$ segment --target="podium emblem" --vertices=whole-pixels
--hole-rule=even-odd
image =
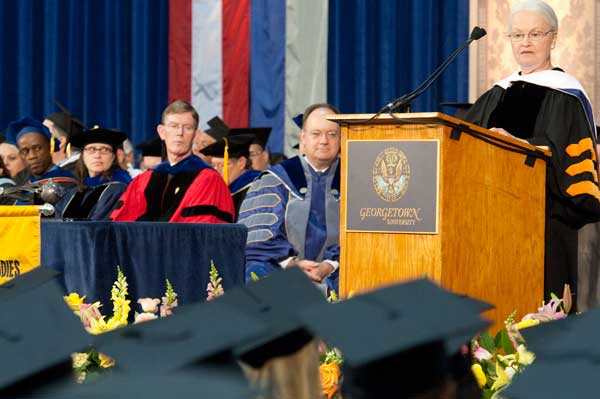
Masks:
[[[380,199],[389,202],[395,202],[401,199],[405,194],[409,184],[410,178],[410,166],[407,158],[403,152],[398,148],[394,147],[388,147],[379,153],[374,162],[373,167],[373,183],[374,189]]]

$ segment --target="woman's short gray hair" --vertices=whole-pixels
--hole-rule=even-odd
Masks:
[[[513,5],[511,9],[511,16],[509,22],[509,29],[512,29],[512,17],[518,12],[525,10],[536,12],[541,14],[545,18],[549,25],[551,30],[556,32],[558,29],[558,20],[556,15],[552,7],[542,0],[529,0],[520,2]]]

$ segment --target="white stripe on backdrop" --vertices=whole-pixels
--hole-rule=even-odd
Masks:
[[[191,100],[200,117],[200,128],[204,130],[208,128],[206,121],[217,115],[222,117],[223,109],[222,42],[222,2],[218,0],[193,0],[192,7],[192,35]]]
[[[327,98],[327,58],[328,36],[328,1],[318,0],[287,0],[286,7],[286,38],[285,73],[286,77],[285,88],[285,106],[286,110],[285,121],[285,143],[284,150],[286,154],[293,155],[297,151],[292,148],[298,141],[299,131],[292,119],[295,115],[303,112],[308,105],[319,102],[325,102]]]

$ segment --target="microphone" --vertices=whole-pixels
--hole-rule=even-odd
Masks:
[[[46,203],[38,207],[38,209],[39,213],[45,216],[50,216],[54,214],[55,212],[55,207],[52,205],[48,203]]]
[[[411,101],[420,95],[432,85],[462,51],[472,43],[473,41],[478,40],[486,35],[485,29],[476,26],[472,31],[468,40],[466,41],[449,56],[447,60],[442,63],[421,85],[411,92],[400,97],[390,102],[379,111],[377,115],[378,115],[384,112],[392,112],[401,106],[405,106],[409,105]]]
[[[4,196],[14,198],[23,201],[28,201],[28,195],[34,194],[38,194],[43,201],[52,204],[57,203],[65,194],[65,188],[55,182],[51,178],[43,184],[35,183],[19,186],[8,186],[0,187],[0,197]]]

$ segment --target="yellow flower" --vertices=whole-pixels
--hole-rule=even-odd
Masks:
[[[71,354],[72,362],[72,367],[76,369],[81,367],[85,365],[88,360],[88,354],[86,353],[81,353],[77,352]]]
[[[116,364],[115,363],[114,359],[102,353],[100,353],[98,354],[100,362],[100,366],[103,368],[109,368],[114,366]]]
[[[340,370],[338,364],[334,362],[326,363],[320,365],[320,371],[322,391],[323,395],[327,395],[327,398],[330,399],[335,395],[338,390],[339,386]]]
[[[500,362],[496,363],[496,371],[497,379],[494,383],[491,388],[492,390],[496,391],[504,387],[510,383],[511,379],[509,375],[505,370],[500,364]]]
[[[518,352],[518,363],[522,365],[530,365],[535,359],[535,354],[527,350],[525,346],[520,344],[517,350]]]
[[[80,305],[84,303],[86,296],[80,297],[78,293],[71,293],[67,296],[63,297],[65,301],[71,309],[72,311],[77,312],[79,309]]]
[[[518,330],[524,329],[527,328],[541,324],[540,323],[540,321],[535,319],[526,319],[528,320],[523,320],[520,322],[515,324],[514,327]]]
[[[484,373],[480,364],[475,363],[471,366],[471,370],[475,377],[478,384],[480,388],[482,388],[486,385],[487,381],[487,379],[485,373]]]

